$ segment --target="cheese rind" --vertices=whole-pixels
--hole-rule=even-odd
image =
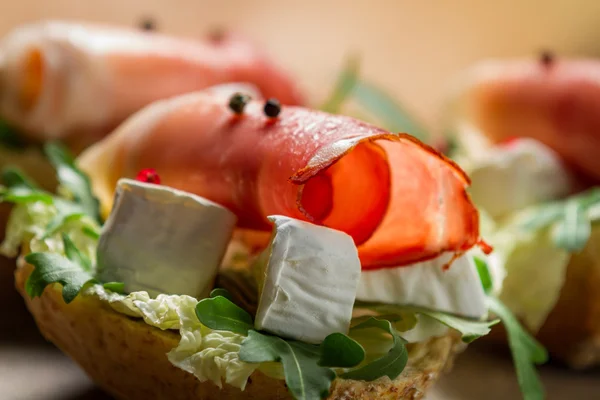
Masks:
[[[348,333],[361,268],[357,250],[351,237],[343,232],[282,216],[269,216],[275,226],[271,244],[257,263],[260,295],[255,324],[257,329],[309,343],[319,343],[328,335],[335,332]]]
[[[115,281],[124,282],[126,292],[145,291],[154,296],[161,294],[175,294],[205,297],[212,288],[215,277],[236,223],[236,217],[231,211],[213,202],[192,194],[165,186],[139,182],[131,179],[121,179],[117,185],[113,209],[104,227],[98,245],[97,255],[99,279],[104,282]]]
[[[401,305],[411,305],[473,318],[481,318],[487,315],[487,309],[485,303],[485,294],[471,255],[464,255],[455,260],[448,269],[444,268],[451,259],[452,255],[448,253],[433,259],[408,266],[385,269],[362,271],[357,291],[357,299],[365,301]]]

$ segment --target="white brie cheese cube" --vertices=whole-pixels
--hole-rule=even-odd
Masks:
[[[570,193],[572,184],[570,175],[558,156],[554,151],[534,139],[517,139],[512,143],[490,148],[464,165],[472,181],[470,192],[472,198],[477,205],[481,207],[493,217],[498,217],[534,204],[559,198]]]
[[[236,216],[229,210],[211,201],[189,193],[164,186],[122,178],[117,185],[113,209],[105,224],[98,244],[97,257],[99,279],[104,282],[125,282],[125,291],[145,291],[154,296],[163,293],[205,297],[210,291],[236,222]]]
[[[471,255],[464,255],[455,260],[447,270],[443,268],[450,260],[453,255],[446,253],[434,259],[413,264],[409,266],[362,271],[357,291],[357,300],[400,305],[411,305],[473,318],[480,318],[487,315],[487,309],[485,303],[485,294]]]
[[[361,267],[357,250],[351,237],[343,232],[282,216],[272,216],[268,218],[275,224],[274,232],[270,246],[257,262],[260,295],[255,324],[257,329],[268,331],[277,335],[309,343],[319,343],[328,335],[335,332],[348,333]]]

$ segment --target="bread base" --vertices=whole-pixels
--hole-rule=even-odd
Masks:
[[[586,369],[600,365],[600,264],[600,246],[595,244],[600,244],[600,231],[594,230],[589,242],[582,252],[573,255],[567,267],[565,281],[557,302],[538,333],[537,337],[548,350],[553,360],[561,362],[573,369]],[[495,326],[491,334],[481,339],[488,341],[505,345],[507,340],[503,326]],[[540,273],[543,274],[543,266],[540,266]]]
[[[59,285],[48,286],[40,298],[30,299],[24,291],[24,284],[32,269],[28,264],[15,271],[16,287],[20,291],[42,334],[78,363],[94,381],[106,391],[119,399],[137,400],[167,399],[176,400],[259,399],[264,400],[291,399],[283,381],[270,378],[258,371],[252,375],[244,391],[225,384],[221,389],[211,382],[200,382],[193,375],[175,367],[168,360],[165,354],[178,345],[180,335],[173,331],[163,331],[114,311],[95,297],[79,296],[67,306],[62,299]],[[329,399],[343,400],[392,399],[421,399],[425,392],[450,365],[457,351],[464,348],[456,335],[449,335],[411,346],[408,366],[397,379],[382,378],[373,382],[338,379],[333,383]]]

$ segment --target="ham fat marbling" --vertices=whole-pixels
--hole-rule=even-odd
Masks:
[[[478,214],[465,190],[470,182],[463,171],[448,159],[406,134],[393,134],[348,117],[336,116],[299,107],[283,107],[278,119],[270,119],[264,115],[262,101],[249,102],[242,117],[233,114],[226,99],[199,92],[154,103],[130,118],[107,138],[91,147],[78,160],[80,167],[90,175],[105,212],[109,211],[116,182],[120,177],[134,177],[143,168],[154,168],[160,174],[162,184],[195,193],[226,206],[238,215],[240,228],[269,231],[268,215],[279,214],[319,223],[348,233],[355,239],[364,268],[395,267],[434,257],[445,251],[462,253],[478,242]]]

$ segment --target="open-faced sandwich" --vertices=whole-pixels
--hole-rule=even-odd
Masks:
[[[72,357],[105,390],[121,399],[419,399],[465,344],[489,332],[499,316],[509,332],[519,380],[526,399],[542,399],[543,392],[533,366],[546,360],[546,351],[524,332],[496,296],[503,278],[479,233],[479,216],[466,191],[470,180],[456,164],[410,135],[391,133],[352,118],[266,101],[239,92],[227,100],[206,91],[159,101],[141,110],[74,161],[54,142],[44,146],[60,183],[56,196],[42,190],[14,170],[2,199],[15,203],[3,249],[22,252],[15,280],[43,335]]]
[[[552,356],[565,362],[573,368],[584,368],[600,364],[600,233],[595,223],[600,217],[600,116],[600,62],[593,60],[563,60],[546,53],[538,60],[489,61],[476,66],[466,73],[454,93],[451,128],[458,143],[455,158],[472,178],[471,196],[484,215],[483,233],[505,266],[507,274],[500,298],[548,348]]]
[[[50,140],[59,140],[75,154],[109,133],[127,117],[153,101],[210,87],[213,92],[228,96],[243,87],[244,91],[278,99],[283,104],[302,104],[302,98],[292,80],[255,46],[237,35],[219,32],[203,40],[173,37],[153,32],[75,22],[49,21],[20,26],[5,37],[0,45],[0,168],[16,164],[45,189],[52,189],[57,186],[53,171],[40,150],[41,143]],[[5,206],[0,209],[0,226],[4,229],[9,208]],[[0,182],[8,183],[4,176]]]

